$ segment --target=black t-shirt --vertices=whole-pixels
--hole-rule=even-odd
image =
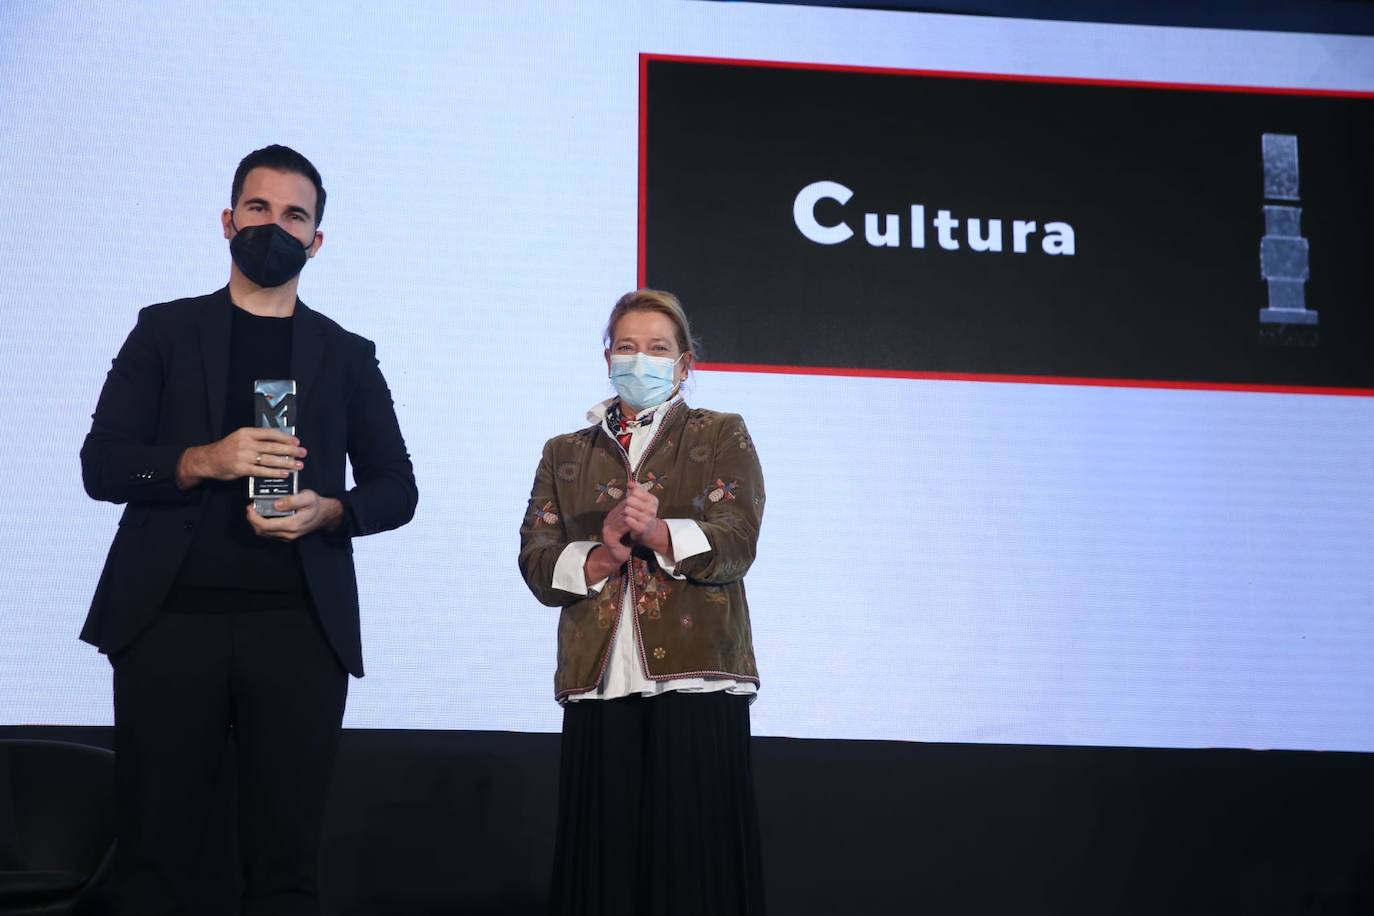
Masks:
[[[258,537],[244,516],[249,501],[246,478],[229,481],[206,481],[203,511],[190,549],[166,604],[169,610],[184,612],[267,610],[305,606],[309,599],[295,544]],[[256,316],[236,306],[232,310],[228,380],[221,438],[242,427],[254,425],[254,382],[260,379],[290,379],[293,319]]]

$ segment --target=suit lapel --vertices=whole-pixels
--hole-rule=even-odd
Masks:
[[[212,441],[221,438],[225,407],[233,305],[226,286],[221,292],[210,297],[199,323],[199,334],[204,368],[210,425],[208,433]]]
[[[292,338],[291,371],[296,383],[298,416],[303,421],[315,399],[315,384],[325,351],[325,321],[298,299],[295,310]]]

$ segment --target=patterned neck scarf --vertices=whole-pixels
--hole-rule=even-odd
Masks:
[[[643,411],[637,418],[627,418],[622,415],[619,400],[608,409],[606,416],[606,422],[608,427],[624,449],[628,450],[631,440],[633,429],[652,426],[656,414],[655,410]]]

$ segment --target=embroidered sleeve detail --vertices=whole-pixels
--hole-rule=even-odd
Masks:
[[[701,418],[700,422],[712,424],[706,432],[710,439],[700,436],[690,444],[684,443],[689,461],[705,464],[709,470],[706,484],[691,499],[691,505],[697,515],[696,519],[711,548],[709,553],[677,559],[675,573],[699,584],[726,584],[742,578],[753,563],[765,504],[763,476],[755,446],[742,419],[734,414],[714,414],[709,418]]]
[[[736,447],[741,450],[746,450],[753,454],[755,451],[754,445],[752,439],[744,426],[741,424],[732,429],[732,435],[735,441]]]
[[[555,479],[556,455],[561,437],[548,441],[535,473],[526,512],[521,524],[519,562],[522,575],[535,598],[547,606],[561,606],[577,599],[580,595],[557,587],[553,584],[557,563],[567,544],[567,533],[559,504]]]
[[[536,530],[540,525],[557,526],[560,520],[555,501],[549,500],[544,502],[543,506],[535,510],[533,520],[533,526]]]
[[[708,504],[735,501],[736,493],[740,486],[740,480],[727,481],[721,478],[717,478],[711,483],[698,495],[693,498],[691,502],[694,508],[704,513]]]

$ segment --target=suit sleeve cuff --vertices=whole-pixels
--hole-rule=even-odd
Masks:
[[[661,554],[655,553],[659,567],[671,577],[679,580],[687,578],[675,572],[677,563],[696,555],[710,552],[711,546],[699,524],[695,520],[685,519],[662,519],[663,523],[667,526],[672,547],[674,560],[670,562]]]
[[[177,486],[176,473],[184,448],[172,446],[150,446],[139,448],[129,465],[128,478],[133,485],[129,501],[188,502],[196,497],[191,490],[183,491]]]
[[[586,584],[584,568],[588,555],[600,543],[593,541],[576,541],[568,544],[560,554],[555,566],[551,584],[553,588],[558,589],[577,595],[595,594],[605,585],[605,579],[591,586]]]

